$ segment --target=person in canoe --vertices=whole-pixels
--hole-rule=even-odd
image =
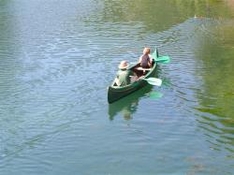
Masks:
[[[117,85],[118,86],[125,86],[137,80],[137,76],[132,70],[128,69],[129,65],[129,63],[128,62],[124,60],[125,61],[121,61],[118,67],[119,69],[116,76],[115,81],[115,82]]]
[[[150,68],[152,67],[153,59],[150,55],[150,48],[146,47],[143,49],[143,53],[140,57],[138,63],[140,63],[140,66],[143,68]]]

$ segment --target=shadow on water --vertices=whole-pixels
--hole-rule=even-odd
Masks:
[[[110,121],[111,120],[114,120],[114,117],[120,113],[122,113],[121,114],[125,120],[129,120],[132,119],[132,114],[133,114],[137,111],[139,102],[142,98],[149,98],[154,100],[158,99],[162,97],[162,95],[161,93],[157,91],[153,91],[153,86],[149,85],[147,85],[147,86],[122,99],[111,104],[109,104],[108,112]]]

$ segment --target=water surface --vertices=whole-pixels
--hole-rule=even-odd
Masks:
[[[109,2],[104,0],[90,0],[83,2],[74,0],[66,1],[57,0],[11,1],[2,0],[0,4],[0,129],[0,174],[8,175],[12,174],[103,174],[110,175],[175,174],[233,174],[234,128],[234,91],[233,86],[234,44],[233,37],[234,15],[231,1],[218,2],[176,1],[156,1],[152,2],[147,0]],[[153,48],[158,47],[160,54],[170,56],[172,60],[170,64],[160,65],[158,76],[164,81],[161,87],[148,86],[124,99],[111,105],[107,104],[107,87],[112,81],[117,70],[117,66],[121,60],[127,59],[131,62],[135,62],[141,54],[144,45]]]

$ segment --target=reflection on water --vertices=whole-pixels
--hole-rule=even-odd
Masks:
[[[234,124],[234,120],[232,118],[228,117],[217,117],[216,112],[212,110],[198,109],[198,110],[202,112],[198,115],[201,115],[197,118],[198,124],[199,122],[199,127],[204,133],[207,137],[207,141],[211,144],[211,149],[217,150],[220,151],[224,149],[225,150],[231,153],[228,157],[233,158],[234,158],[232,153],[234,153],[234,132],[233,128]]]
[[[150,98],[153,100],[154,100],[158,99],[162,97],[162,93],[155,91],[151,90],[154,88],[150,85],[147,85],[147,86],[143,88],[138,91],[133,93],[126,97],[115,102],[116,103],[109,104],[108,112],[110,121],[111,120],[114,120],[114,117],[118,115],[120,112],[120,116],[121,114],[125,120],[133,119],[132,118],[132,114],[134,114],[137,110],[139,101],[143,98],[145,97]]]
[[[201,32],[196,36],[200,36],[200,45],[195,48],[197,48],[196,53],[197,60],[202,61],[198,64],[196,72],[197,76],[202,77],[202,83],[199,90],[197,90],[196,94],[199,104],[195,109],[197,110],[197,119],[199,126],[207,137],[207,139],[213,149],[221,150],[224,149],[232,153],[234,152],[234,113],[233,103],[234,101],[233,88],[234,84],[233,77],[233,71],[234,59],[232,59],[234,54],[233,46],[234,42],[233,38],[234,34],[234,20],[224,20],[210,20],[209,21],[200,20],[201,24],[200,28]]]

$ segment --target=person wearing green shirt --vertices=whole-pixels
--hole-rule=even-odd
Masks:
[[[119,86],[125,86],[131,83],[132,79],[133,79],[137,76],[136,75],[132,70],[128,69],[129,65],[129,63],[128,62],[124,60],[125,61],[121,61],[118,67],[119,69],[117,73],[115,81],[118,87]]]

